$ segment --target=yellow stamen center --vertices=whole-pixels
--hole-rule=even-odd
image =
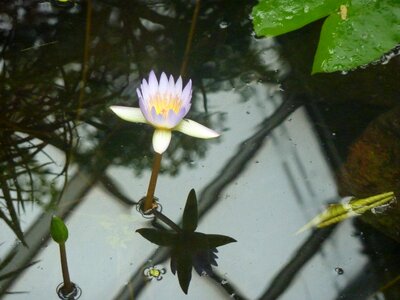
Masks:
[[[179,112],[182,106],[182,103],[180,99],[174,95],[168,94],[163,94],[161,95],[158,93],[152,97],[149,102],[150,106],[150,108],[154,107],[157,114],[160,115],[167,119],[168,113],[171,110],[177,113]]]

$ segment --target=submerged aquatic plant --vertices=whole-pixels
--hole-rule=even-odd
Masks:
[[[81,294],[80,288],[74,283],[70,279],[67,260],[66,249],[65,244],[68,238],[68,229],[62,219],[56,216],[53,216],[50,225],[50,233],[52,238],[55,242],[59,244],[60,257],[63,281],[57,288],[57,293],[60,299],[74,300],[79,298]]]
[[[229,236],[213,234],[206,234],[196,231],[198,223],[198,217],[197,198],[194,190],[192,189],[188,196],[183,215],[182,228],[174,223],[159,212],[155,211],[154,215],[174,229],[174,231],[160,230],[152,228],[143,228],[135,230],[146,239],[155,244],[171,248],[171,270],[173,274],[177,274],[180,285],[185,294],[187,294],[192,274],[193,267],[199,275],[213,276],[212,265],[217,266],[216,257],[217,249],[215,248],[221,246],[237,241]]]
[[[139,98],[139,108],[119,106],[110,106],[111,110],[118,116],[126,121],[138,123],[146,123],[151,125],[156,128],[153,137],[153,147],[155,152],[161,154],[168,148],[171,138],[171,131],[175,130],[194,137],[206,139],[218,137],[218,133],[194,121],[184,118],[191,108],[192,84],[191,79],[183,89],[181,76],[176,82],[171,74],[168,80],[167,75],[163,72],[158,83],[155,73],[151,70],[148,81],[143,79],[140,89],[137,89],[137,94]]]

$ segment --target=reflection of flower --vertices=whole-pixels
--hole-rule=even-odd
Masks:
[[[139,123],[147,123],[155,127],[155,131],[153,137],[153,147],[156,152],[161,154],[167,149],[171,139],[171,131],[176,130],[191,136],[205,139],[217,137],[218,133],[196,122],[187,119],[183,119],[188,112],[191,106],[192,86],[191,79],[183,89],[181,76],[175,81],[172,75],[168,79],[165,73],[161,73],[160,82],[156,78],[155,74],[152,70],[149,76],[149,80],[143,79],[140,89],[136,89],[139,99],[139,104],[140,108],[136,108],[120,106],[110,106],[111,110],[121,118],[127,121]]]

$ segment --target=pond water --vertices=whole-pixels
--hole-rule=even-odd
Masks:
[[[54,214],[63,219],[69,232],[66,249],[71,280],[81,289],[83,299],[400,299],[399,206],[395,199],[388,205],[328,227],[295,233],[332,203],[340,203],[350,197],[365,198],[383,193],[400,191],[400,167],[399,58],[394,56],[386,65],[377,64],[346,74],[309,74],[320,27],[317,23],[277,39],[255,37],[249,15],[256,1],[127,1],[48,1],[18,1],[0,4],[0,77],[1,117],[0,282],[0,299],[58,299],[56,289],[63,281],[58,244],[50,238],[50,222]],[[237,241],[218,247],[218,263],[207,276],[200,276],[193,270],[187,296],[182,290],[176,274],[170,268],[171,254],[177,261],[198,246],[185,242],[178,253],[152,243],[135,231],[141,228],[167,228],[162,222],[143,217],[138,211],[137,202],[146,194],[153,166],[152,126],[122,121],[109,108],[111,104],[138,107],[137,89],[152,69],[159,76],[164,72],[193,82],[192,107],[187,117],[221,133],[220,137],[206,141],[173,131],[171,143],[163,155],[155,193],[164,215],[180,226],[188,193],[194,188],[198,201],[198,233],[226,235]],[[203,259],[200,264],[211,262]]]

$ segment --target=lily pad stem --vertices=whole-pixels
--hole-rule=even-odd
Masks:
[[[144,203],[143,210],[145,213],[152,210],[154,208],[153,205],[154,194],[156,186],[158,176],[160,169],[162,155],[158,153],[155,153],[155,154],[151,176],[148,188],[146,198]]]

